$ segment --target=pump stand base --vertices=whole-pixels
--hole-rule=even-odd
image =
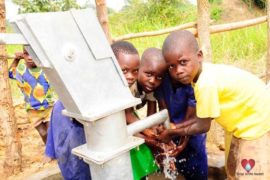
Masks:
[[[72,153],[82,158],[86,163],[91,162],[93,162],[100,165],[105,163],[110,160],[138,146],[144,143],[144,139],[132,136],[130,136],[128,137],[128,141],[126,144],[115,150],[110,152],[94,152],[90,150],[87,148],[87,144],[82,145],[72,149]]]

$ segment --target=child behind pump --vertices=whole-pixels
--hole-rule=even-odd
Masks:
[[[47,131],[49,124],[50,115],[52,110],[52,107],[54,103],[53,92],[50,85],[48,80],[45,74],[39,66],[38,68],[24,47],[23,52],[19,52],[15,53],[15,58],[9,69],[9,77],[17,81],[18,86],[23,94],[26,106],[26,109],[29,120],[38,132],[41,137],[45,145],[47,136]]]
[[[65,180],[71,180],[75,179],[84,180],[91,180],[91,175],[89,169],[89,165],[77,156],[71,153],[72,149],[86,143],[84,129],[83,125],[76,120],[67,116],[63,115],[61,111],[65,109],[60,99],[55,104],[52,111],[49,129],[48,130],[48,136],[46,145],[45,154],[50,157],[57,160],[62,175]]]
[[[140,63],[140,59],[139,54],[135,47],[131,43],[124,41],[120,41],[112,44],[112,49],[120,66],[129,86],[132,93],[135,97],[137,90],[137,84],[138,72]],[[158,169],[156,165],[152,154],[148,146],[144,144],[139,146],[139,148],[135,148],[131,150],[131,159],[133,170],[134,179],[140,179],[151,173],[155,172]],[[125,110],[127,124],[133,123],[139,119],[135,112],[133,107],[132,107]],[[135,135],[143,138],[147,140],[147,136],[151,136],[151,130],[144,130],[143,132]]]

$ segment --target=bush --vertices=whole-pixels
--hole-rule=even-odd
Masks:
[[[254,0],[255,5],[262,9],[264,9],[266,7],[266,3],[265,0]]]
[[[146,3],[141,0],[131,0],[130,5],[124,7],[122,11],[118,13],[113,13],[109,15],[109,19],[111,26],[116,27],[124,27],[120,29],[112,29],[113,35],[119,35],[134,32],[139,32],[156,30],[177,25],[182,24],[188,22],[195,21],[196,17],[196,7],[189,4],[186,4],[180,1],[176,0],[150,0]]]
[[[211,11],[210,18],[216,21],[220,19],[221,18],[222,10],[220,7],[215,7],[211,9]]]

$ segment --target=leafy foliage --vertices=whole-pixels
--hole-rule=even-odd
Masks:
[[[222,9],[218,7],[213,7],[215,8],[211,9],[211,14],[210,15],[211,19],[213,19],[217,21],[218,20],[221,18]]]
[[[118,13],[113,13],[109,15],[110,20],[110,24],[115,27],[124,27],[124,32],[116,32],[116,34],[122,34],[128,32],[139,32],[143,31],[156,30],[171,26],[178,25],[187,22],[194,21],[196,18],[196,7],[187,4],[183,1],[175,0],[149,0],[146,2],[142,0],[130,0],[128,5],[122,9],[122,11]]]
[[[12,0],[13,2],[19,6],[19,13],[23,13],[40,12],[46,12],[65,11],[73,8],[77,9],[81,7],[76,3],[76,0]]]
[[[210,4],[210,18],[216,21],[220,20],[222,13],[222,0],[208,0]]]
[[[110,30],[113,37],[131,33],[150,31],[159,30],[166,28],[171,27],[196,20],[196,13],[197,9],[196,6],[189,4],[184,0],[183,1],[175,0],[147,0],[149,1],[141,0],[130,0],[128,5],[124,7],[121,11],[117,13],[113,13],[109,14]],[[146,48],[152,47],[156,47],[160,48],[166,35],[161,36],[140,38],[136,39],[130,40],[137,48],[141,54]]]

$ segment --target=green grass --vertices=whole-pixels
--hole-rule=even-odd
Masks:
[[[255,26],[226,32],[214,34],[211,35],[211,40],[213,59],[213,63],[218,63],[231,64],[250,71],[256,74],[262,74],[265,70],[265,61],[267,50],[267,29],[266,24],[262,24]],[[133,43],[140,53],[141,54],[146,48],[153,47],[161,48],[164,40],[167,35],[163,35],[161,36],[147,37],[128,40]]]
[[[262,24],[255,26],[241,29],[232,31],[215,34],[211,35],[211,40],[213,55],[213,61],[216,63],[223,63],[232,64],[244,68],[257,74],[263,73],[265,69],[265,55],[267,51],[267,29],[266,24]]]
[[[265,69],[265,55],[267,51],[267,29],[266,24],[261,24],[255,26],[211,35],[211,41],[213,56],[213,63],[220,63],[231,64],[248,70],[254,73],[259,74],[263,73]],[[183,6],[179,11],[183,13],[179,15],[178,20],[171,21],[169,20],[165,22],[171,22],[171,24],[166,23],[162,23],[163,21],[158,21],[159,17],[155,19],[151,19],[146,16],[134,17],[129,16],[124,12],[109,15],[109,22],[112,35],[114,37],[120,36],[126,34],[140,32],[159,30],[168,27],[170,27],[189,22],[195,21],[197,13],[196,7],[192,6]],[[153,47],[160,48],[164,40],[167,35],[161,35],[163,36],[146,37],[128,40],[134,44],[141,54],[146,48]],[[213,14],[221,25],[223,21],[219,18],[222,11],[220,7],[221,0],[215,0],[211,5],[211,11],[217,12]]]

